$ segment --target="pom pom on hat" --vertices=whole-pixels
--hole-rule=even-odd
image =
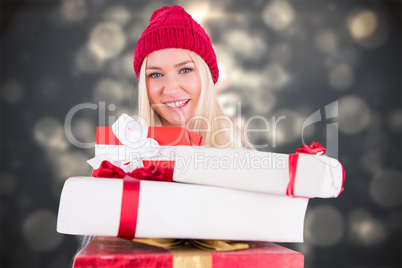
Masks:
[[[171,7],[165,6],[155,11],[152,15],[149,24],[142,34],[136,45],[134,59],[134,68],[137,78],[139,78],[140,69],[143,61],[146,56],[154,51],[169,48],[180,48],[190,50],[198,54],[206,62],[209,67],[214,83],[218,82],[219,72],[216,57],[211,41],[203,28],[180,6],[176,5]]]

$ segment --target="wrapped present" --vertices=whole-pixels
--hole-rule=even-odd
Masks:
[[[87,162],[94,168],[93,177],[111,177],[98,174],[99,170],[104,174],[115,174],[120,173],[119,177],[124,177],[124,174],[138,174],[138,168],[158,165],[172,170],[169,177],[163,180],[215,186],[274,194],[312,198],[316,197],[325,198],[336,197],[342,192],[345,175],[343,167],[339,161],[324,155],[325,149],[318,143],[313,143],[309,147],[305,145],[294,154],[281,154],[239,149],[224,149],[200,147],[202,137],[183,128],[158,127],[150,129],[139,125],[136,121],[126,115],[122,115],[110,129],[107,135],[100,134],[103,130],[98,129],[95,156]],[[149,132],[157,133],[152,136],[157,140],[150,138]],[[102,139],[109,142],[100,142],[101,137],[107,137]],[[114,171],[109,170],[115,166]]]
[[[272,243],[251,242],[249,249],[225,252],[218,252],[201,250],[191,247],[186,247],[168,250],[117,238],[103,237],[97,237],[75,256],[73,268],[90,267],[146,267],[150,268],[169,267],[177,268],[200,267],[206,268],[231,267],[246,268],[251,267],[255,268],[270,267],[293,268],[302,268],[304,265],[304,256],[300,253],[280,246]]]
[[[342,192],[345,175],[343,167],[338,160],[323,155],[311,154],[316,152],[298,150],[298,152],[290,155],[237,149],[199,148],[182,146],[178,146],[175,151],[175,162],[172,180],[178,182],[208,185],[274,194],[312,198],[317,197],[323,198],[336,197]],[[326,149],[314,142],[311,147],[321,147],[321,152]]]
[[[122,179],[112,179],[85,177],[74,177],[67,180],[62,191],[60,202],[57,226],[57,231],[61,233],[81,235],[117,236],[127,238],[139,237],[148,238],[219,239],[282,242],[303,242],[303,225],[308,199],[243,191],[218,187],[169,182],[138,180],[127,176]]]

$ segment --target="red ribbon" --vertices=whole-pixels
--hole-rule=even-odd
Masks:
[[[313,141],[310,146],[308,146],[303,144],[301,148],[296,149],[296,153],[302,153],[320,155],[325,154],[326,150],[321,144],[317,142],[317,143]]]
[[[132,239],[135,237],[138,211],[140,184],[140,180],[165,181],[173,181],[173,169],[168,167],[167,169],[157,165],[149,165],[149,166],[136,169],[132,172],[126,173],[120,168],[115,166],[107,161],[103,161],[97,171],[96,177],[111,178],[123,178],[123,191],[120,216],[120,223],[118,232],[118,236],[127,239]]]
[[[138,212],[139,196],[140,188],[140,182],[139,180],[129,176],[125,176],[123,179],[123,191],[121,208],[120,217],[120,221],[118,233],[119,237],[128,239],[132,239],[135,237],[137,220]]]
[[[297,167],[298,159],[300,153],[321,155],[325,154],[326,149],[319,143],[317,143],[313,141],[310,146],[304,145],[303,143],[302,148],[300,148],[296,149],[296,153],[294,154],[290,154],[289,157],[289,181],[286,193],[289,196],[295,197],[294,192],[294,188],[296,176]]]
[[[127,173],[120,168],[114,165],[107,161],[102,161],[101,165],[97,171],[96,177],[111,178],[124,178],[125,176],[129,176],[140,180],[163,181],[173,182],[173,169],[169,167],[165,168],[159,165],[150,165],[146,167],[138,168],[131,172]]]

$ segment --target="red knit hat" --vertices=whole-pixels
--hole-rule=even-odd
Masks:
[[[143,61],[146,56],[154,51],[169,48],[181,48],[193,51],[203,58],[209,67],[214,83],[218,81],[219,73],[215,52],[214,51],[210,40],[204,29],[180,6],[176,5],[171,7],[165,6],[155,11],[150,19],[150,23],[144,31],[136,45],[134,59],[134,69],[137,77],[139,80],[140,69]]]

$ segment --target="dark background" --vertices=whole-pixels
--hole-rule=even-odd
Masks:
[[[57,209],[63,183],[69,176],[90,175],[91,169],[85,161],[93,156],[93,148],[79,148],[67,139],[66,132],[72,131],[75,138],[82,142],[93,142],[96,126],[100,124],[98,112],[106,114],[106,125],[112,124],[120,113],[135,114],[137,81],[132,66],[135,46],[153,11],[164,5],[180,4],[201,23],[209,34],[217,53],[221,76],[217,88],[225,112],[236,119],[240,100],[242,122],[259,114],[272,124],[272,117],[287,116],[278,125],[276,140],[271,132],[250,134],[250,140],[257,145],[269,144],[259,150],[291,153],[303,143],[302,132],[306,144],[316,140],[331,149],[328,154],[342,161],[346,172],[345,191],[336,199],[311,199],[305,221],[304,243],[283,245],[304,253],[306,267],[402,267],[402,261],[402,175],[401,142],[402,129],[401,48],[401,1],[274,0],[173,1],[96,0],[34,1],[2,0],[0,14],[1,57],[0,62],[1,135],[0,212],[0,267],[68,267],[81,238],[56,233]],[[83,103],[95,103],[99,109],[82,109],[74,115],[71,127],[64,128],[66,116],[73,107]],[[303,122],[316,111],[321,111],[322,120],[303,129]],[[250,124],[253,128],[264,128],[263,120],[257,119]],[[326,132],[329,124],[335,127],[335,132]],[[331,111],[335,117],[327,120]]]

